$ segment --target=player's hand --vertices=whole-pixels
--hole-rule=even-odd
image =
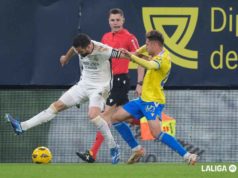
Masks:
[[[129,57],[131,56],[131,53],[127,50],[122,51],[125,52],[123,53]]]
[[[122,48],[119,48],[118,50],[125,55],[127,55],[129,53],[126,49]]]
[[[132,54],[132,52],[131,54],[128,50],[124,49],[119,49],[124,56],[129,59],[130,59],[130,58]]]
[[[60,62],[62,67],[69,62],[67,60],[65,56],[66,55],[62,55],[60,58]]]

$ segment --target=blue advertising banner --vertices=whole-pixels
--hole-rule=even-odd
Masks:
[[[0,45],[0,85],[36,85],[59,86],[66,86],[74,84],[79,78],[80,74],[77,57],[63,68],[60,66],[59,59],[61,55],[65,53],[70,46],[73,38],[78,32],[83,32],[88,34],[95,40],[100,41],[103,34],[109,30],[108,19],[108,9],[116,7],[123,9],[126,18],[125,27],[138,38],[140,45],[143,45],[144,41],[145,32],[152,29],[156,29],[162,32],[165,38],[165,47],[170,51],[173,64],[171,74],[166,86],[171,87],[238,87],[238,82],[237,78],[238,72],[238,0],[222,1],[210,0],[212,1],[194,0],[187,1],[179,0],[152,0],[148,1],[142,0],[123,0],[119,1],[115,0],[73,0],[69,1],[65,0],[40,0],[28,2],[13,0],[11,1],[0,1],[0,32],[1,36]],[[132,85],[134,85],[136,80],[136,64],[130,64]]]

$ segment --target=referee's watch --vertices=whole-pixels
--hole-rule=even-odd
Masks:
[[[136,83],[138,84],[136,85],[138,85],[142,86],[143,82],[144,81],[140,81]]]

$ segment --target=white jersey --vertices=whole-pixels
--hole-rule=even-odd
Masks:
[[[88,56],[83,57],[79,54],[79,58],[81,70],[81,80],[86,83],[92,85],[99,85],[101,86],[110,85],[112,80],[111,60],[110,59],[115,52],[112,48],[99,42],[93,41],[92,39],[93,45],[94,43],[94,48],[91,54],[87,55]]]
[[[63,102],[68,108],[76,104],[81,104],[89,100],[89,107],[99,107],[102,111],[104,107],[106,99],[111,88],[112,81],[111,58],[120,58],[120,52],[108,46],[98,42],[92,40],[94,47],[92,53],[84,57],[79,54],[79,59],[81,70],[81,77],[79,82],[73,86],[66,92],[61,96],[59,100]]]

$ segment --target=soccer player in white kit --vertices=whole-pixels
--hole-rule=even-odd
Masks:
[[[79,82],[73,86],[61,96],[58,100],[54,102],[45,110],[41,112],[35,116],[26,121],[21,122],[13,118],[10,114],[6,114],[5,117],[11,124],[15,133],[18,135],[31,128],[49,121],[54,118],[55,118],[58,112],[76,105],[84,103],[85,101],[89,101],[89,108],[88,115],[92,123],[101,131],[107,142],[110,149],[110,153],[112,157],[112,164],[117,164],[119,161],[119,155],[120,155],[118,146],[114,140],[108,125],[106,121],[100,116],[101,111],[103,110],[106,99],[111,88],[112,78],[111,68],[110,61],[111,58],[119,58],[121,53],[119,51],[112,48],[99,42],[91,40],[89,36],[85,34],[79,34],[74,38],[73,45],[68,51],[65,55],[61,56],[60,61],[61,65],[63,66],[68,63],[71,58],[76,54],[78,54],[81,68],[81,76]]]

